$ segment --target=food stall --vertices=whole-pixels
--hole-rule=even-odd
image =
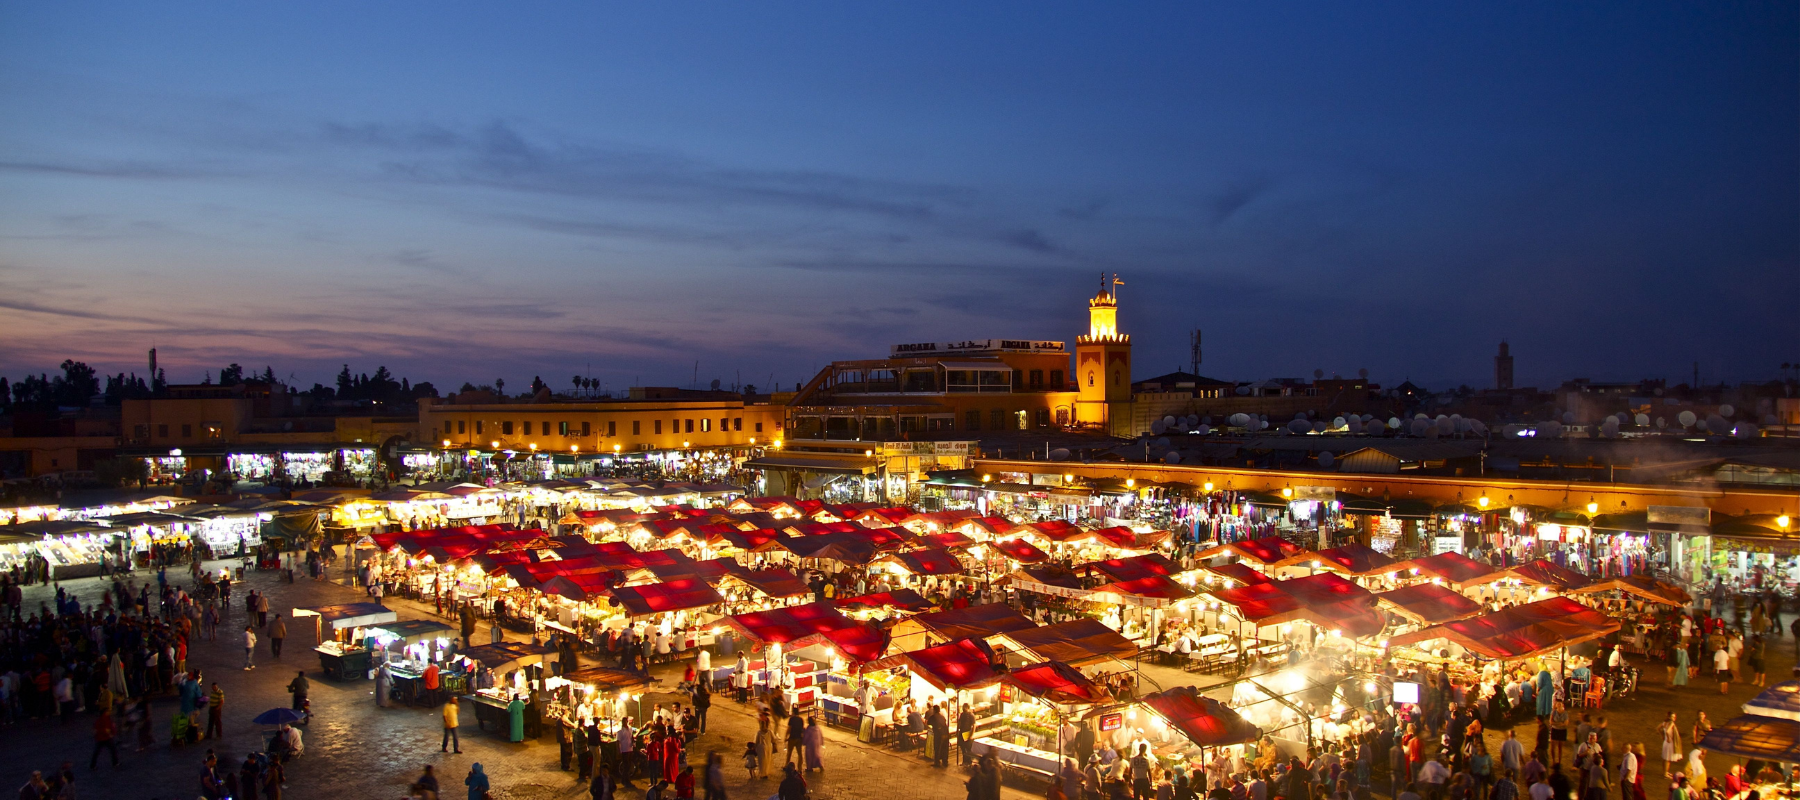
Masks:
[[[386,663],[394,682],[389,692],[393,698],[410,705],[425,698],[423,677],[428,666],[435,664],[440,666],[440,689],[451,694],[466,694],[465,676],[445,674],[442,667],[450,660],[457,633],[452,626],[433,620],[405,620],[366,626],[364,634],[377,664]]]
[[[1010,769],[1026,772],[1040,779],[1056,775],[1060,764],[1059,754],[1069,744],[1063,741],[1063,724],[1085,709],[1112,700],[1106,690],[1069,665],[1054,661],[1047,661],[1007,672],[997,696],[1001,711],[998,723],[971,742],[972,752],[978,756],[992,753],[1001,764]]]
[[[1138,744],[1147,744],[1152,755],[1167,768],[1184,767],[1190,774],[1200,770],[1224,748],[1241,749],[1260,738],[1260,729],[1226,704],[1202,694],[1196,686],[1182,686],[1144,696],[1130,706],[1097,709],[1088,713],[1089,724],[1096,724],[1100,737],[1109,738],[1120,753],[1136,753]]]
[[[553,647],[522,642],[501,642],[462,649],[458,655],[466,661],[472,676],[470,684],[472,692],[462,696],[475,711],[479,729],[488,731],[490,722],[494,730],[504,734],[510,730],[510,715],[507,706],[515,696],[526,701],[526,738],[536,738],[539,734],[539,698],[543,697],[542,664],[546,656],[556,653]]]
[[[964,709],[971,711],[976,719],[973,734],[977,736],[999,724],[1001,715],[998,685],[1006,673],[999,668],[999,656],[980,638],[962,638],[920,650],[898,653],[865,665],[864,676],[875,670],[890,670],[888,687],[896,701],[895,724],[903,704],[922,709],[935,702],[944,706],[953,723]],[[952,724],[952,737],[962,733]],[[926,755],[932,755],[928,741]]]
[[[52,578],[58,580],[99,575],[103,562],[116,552],[121,531],[81,520],[39,520],[0,526],[0,571],[24,566],[31,556],[43,557],[50,564]]]
[[[586,729],[590,742],[597,742],[601,752],[600,764],[611,764],[617,761],[617,739],[622,722],[629,717],[643,719],[642,698],[651,691],[657,681],[638,673],[606,667],[589,667],[544,679],[548,698],[545,709],[545,723],[563,726],[566,738],[576,728]]]
[[[371,668],[371,643],[366,640],[367,626],[398,621],[397,614],[379,603],[352,603],[307,608],[295,607],[291,615],[297,622],[300,617],[314,617],[316,648],[324,674],[335,680],[364,680]],[[328,640],[324,635],[328,626],[332,635]]]
[[[889,652],[902,652],[920,650],[932,645],[967,637],[982,638],[1005,632],[1037,628],[1036,623],[1004,604],[993,603],[935,612],[918,614],[901,620],[891,628],[893,642]]]

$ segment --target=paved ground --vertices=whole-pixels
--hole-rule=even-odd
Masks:
[[[0,780],[18,786],[33,769],[52,769],[65,760],[76,761],[80,796],[123,799],[197,797],[199,766],[207,748],[217,748],[223,764],[237,764],[249,748],[260,747],[263,731],[247,721],[266,709],[288,705],[284,686],[298,668],[309,672],[316,718],[306,733],[307,754],[290,765],[288,790],[298,797],[400,798],[425,764],[435,764],[446,786],[458,791],[471,763],[481,761],[499,798],[568,798],[586,795],[571,773],[560,771],[554,738],[514,745],[480,733],[466,713],[462,756],[437,752],[440,722],[436,710],[376,707],[370,682],[336,684],[321,677],[305,625],[293,626],[282,661],[272,660],[265,645],[258,650],[256,671],[241,670],[242,652],[234,640],[195,643],[189,659],[227,691],[224,739],[175,749],[166,744],[166,722],[175,704],[171,697],[156,704],[159,744],[141,755],[125,744],[120,767],[88,771],[92,717],[80,714],[67,725],[41,719],[0,728]],[[825,800],[860,798],[964,798],[961,771],[933,769],[920,759],[857,743],[851,735],[835,730],[827,733],[826,772],[811,779],[815,797]],[[1706,710],[1716,723],[1734,715],[1756,688],[1736,683],[1726,697],[1709,678],[1673,692],[1660,686],[1662,671],[1658,667],[1640,696],[1606,709],[1617,742],[1643,741],[1654,755],[1655,725],[1669,708],[1679,711],[1685,729],[1695,709]],[[710,730],[693,747],[689,763],[701,764],[709,748],[725,754],[729,797],[759,800],[774,794],[773,782],[746,781],[739,757],[754,720],[727,699],[715,705]],[[270,594],[272,610],[357,600],[362,592],[332,583],[303,579],[290,586],[271,573],[250,575],[249,584]],[[1785,677],[1793,663],[1792,642],[1783,638],[1770,646],[1770,677]],[[405,618],[433,617],[431,608],[391,597],[387,602]],[[1158,686],[1206,680],[1161,668],[1150,673]],[[97,598],[101,585],[96,578],[64,584],[85,599]],[[1646,770],[1648,795],[1665,796],[1659,763]],[[29,587],[25,601],[30,608],[51,593],[49,587]],[[1719,775],[1731,760],[1713,756],[1708,767]],[[243,625],[241,605],[221,630]],[[1026,797],[1025,792],[1007,788],[1008,800]],[[1534,730],[1529,723],[1518,730],[1528,740]]]

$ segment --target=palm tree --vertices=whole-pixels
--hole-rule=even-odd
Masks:
[[[572,382],[578,391],[584,386],[584,379],[580,376],[573,376]]]

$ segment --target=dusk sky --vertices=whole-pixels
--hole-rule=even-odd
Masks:
[[[328,385],[341,364],[454,386],[503,379],[520,390],[538,373],[560,390],[580,371],[618,388],[709,381],[794,384],[830,360],[879,357],[895,342],[1004,337],[1074,340],[1102,271],[1123,275],[1121,327],[1133,335],[1140,379],[1187,365],[1187,329],[1205,328],[1205,374],[1234,380],[1369,371],[1376,382],[1489,386],[1496,343],[1511,340],[1521,386],[1571,378],[1687,380],[1697,359],[1704,381],[1774,378],[1800,345],[1800,5],[1751,3],[1083,4],[104,3],[6,1],[0,16],[0,374],[50,371],[70,356],[109,372],[138,370],[153,345],[174,383],[233,362]]]

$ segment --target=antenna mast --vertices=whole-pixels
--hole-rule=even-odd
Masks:
[[[1202,329],[1197,328],[1192,331],[1190,336],[1191,362],[1191,373],[1198,375],[1199,365],[1203,362],[1202,351]]]

